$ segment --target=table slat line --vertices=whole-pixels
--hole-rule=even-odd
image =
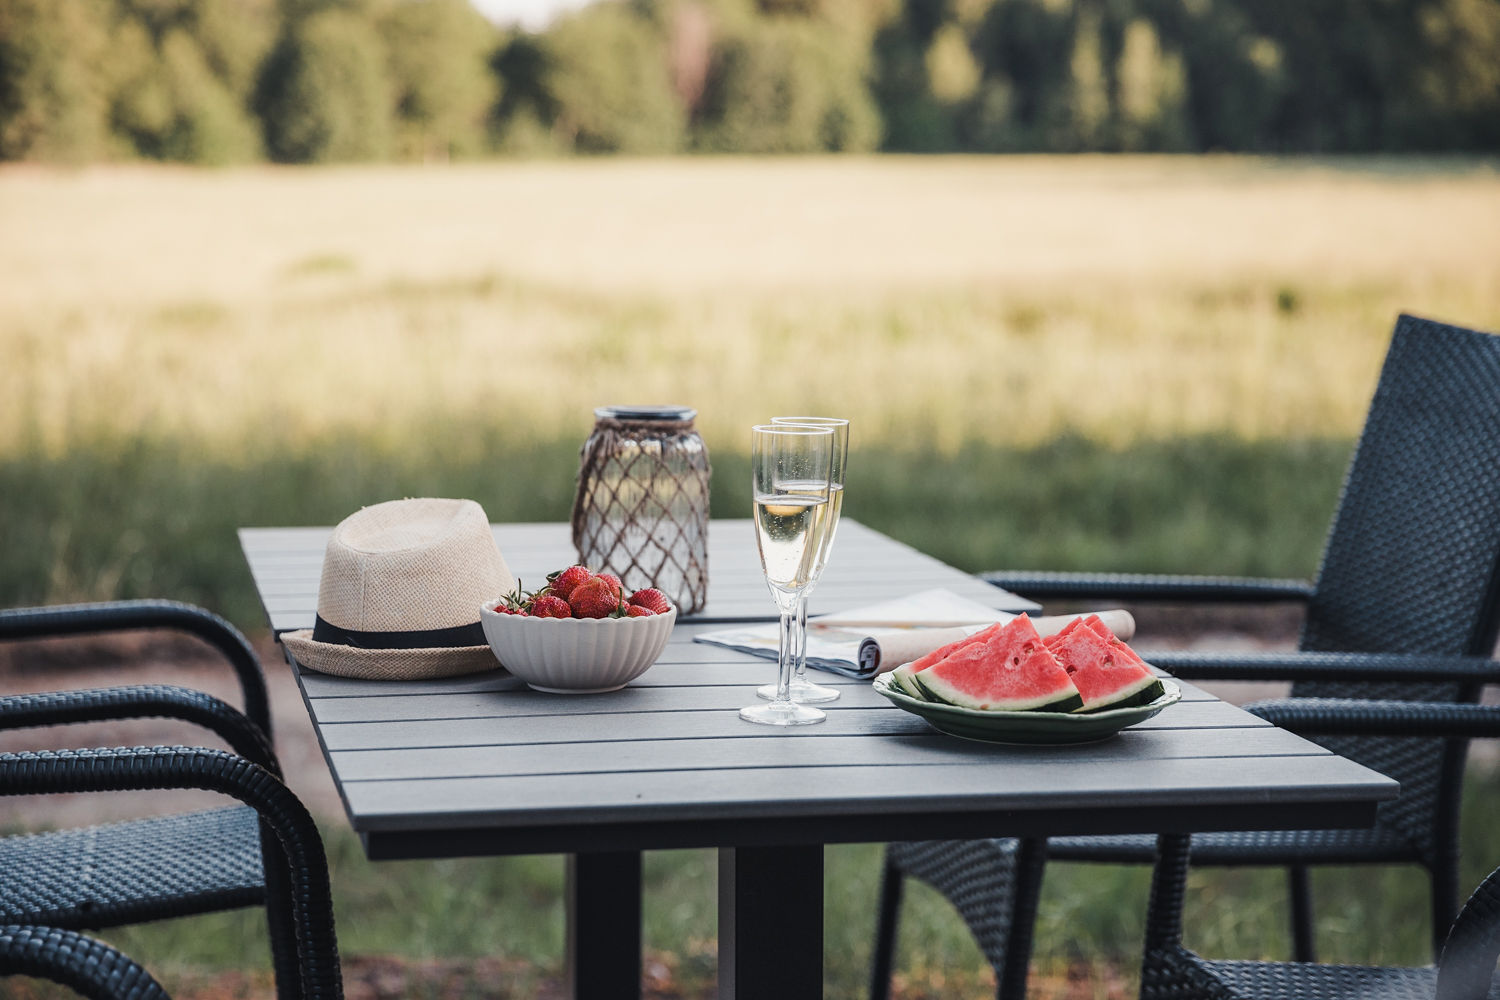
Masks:
[[[456,691],[423,689],[415,685],[399,690],[385,691],[379,689],[379,685],[398,682],[369,681],[370,689],[344,692],[333,690],[308,694],[311,701],[390,698],[403,700],[410,697],[437,698],[470,697],[477,695],[528,695],[533,692],[521,679],[511,676],[491,678],[487,687],[475,687]],[[652,691],[712,687],[741,687],[749,690],[759,686],[763,680],[775,680],[775,671],[755,671],[759,676],[741,679],[740,672],[716,678],[710,675],[719,668],[743,666],[736,663],[705,663],[676,662],[665,664],[658,663],[651,671],[658,673],[662,667],[702,668],[703,675],[692,679],[653,679],[649,673],[630,682],[624,690],[648,689]],[[836,674],[819,672],[810,674],[821,683],[863,692],[871,688],[871,680]],[[1187,702],[1220,700],[1200,689],[1189,690],[1183,686],[1182,700]],[[559,699],[589,697],[585,695],[554,695]]]
[[[909,726],[891,733],[838,732],[834,730],[804,737],[819,740],[819,754],[828,753],[829,741],[847,742],[880,749],[893,740],[903,747],[914,744],[943,749],[955,763],[965,758],[991,764],[1006,754],[1018,754],[1028,761],[1062,753],[1073,763],[1109,751],[1111,757],[1120,744],[1131,748],[1138,739],[1150,741],[1172,738],[1168,733],[1201,732],[1204,738],[1197,744],[1186,744],[1181,748],[1192,756],[1232,757],[1223,741],[1250,741],[1252,745],[1276,741],[1301,753],[1330,753],[1319,745],[1274,726],[1222,726],[1211,729],[1185,729],[1133,727],[1121,731],[1118,743],[1105,739],[1084,744],[1028,745],[962,741],[930,727]],[[411,754],[415,751],[468,750],[477,753],[513,747],[544,747],[557,741],[496,733],[485,742],[439,741],[423,745],[404,744],[394,747],[373,744],[334,748],[330,753],[353,756],[376,753]],[[608,744],[627,744],[654,747],[691,741],[708,741],[745,750],[745,742],[766,739],[754,730],[743,729],[736,732],[707,732],[684,735],[590,735],[568,741],[581,747]],[[880,754],[862,754],[861,759],[877,759]],[[799,743],[780,746],[801,748]],[[768,746],[765,753],[779,753]]]
[[[1126,827],[1134,809],[1255,803],[1268,811],[1315,803],[1372,801],[1392,798],[1399,792],[1396,782],[1331,753],[1323,756],[1242,760],[1237,768],[1226,769],[1219,758],[1159,761],[1148,770],[1150,782],[1140,781],[1142,768],[1135,762],[1099,762],[1087,768],[1060,768],[1051,763],[1006,765],[1004,786],[997,787],[989,770],[969,767],[883,769],[848,766],[820,768],[818,782],[786,780],[788,771],[780,766],[737,770],[732,788],[714,778],[714,771],[633,772],[601,781],[597,775],[529,776],[493,778],[432,778],[352,783],[342,786],[361,829],[398,829],[410,822],[428,830],[499,822],[510,828],[566,822],[581,829],[595,824],[745,820],[759,821],[771,816],[788,818],[983,811],[1024,812],[1079,807],[1115,813]],[[928,775],[942,769],[946,780],[935,785]]]
[[[329,724],[323,728],[327,750],[398,749],[424,746],[433,742],[432,727],[398,722]],[[642,733],[637,718],[592,717],[589,734],[594,739],[655,740],[713,738],[727,735],[721,720],[713,718],[683,719],[674,735]],[[847,722],[835,716],[820,726],[818,732],[797,736],[801,739],[817,740],[840,735],[861,735],[875,740],[888,735],[934,732],[926,723],[910,715],[893,714],[874,719],[847,717]],[[496,738],[494,720],[459,720],[444,727],[438,739],[442,745],[499,746],[508,741]],[[579,736],[578,731],[538,726],[533,716],[516,720],[508,727],[512,742],[573,743]],[[1202,740],[1242,730],[1273,728],[1258,719],[1255,724],[1239,723],[1202,724],[1187,726],[1135,726],[1132,730],[1200,734]],[[744,731],[743,739],[782,739],[782,734]]]
[[[365,747],[329,751],[340,760],[347,760],[365,754],[406,754],[450,750],[456,751],[517,750],[530,747],[555,747],[555,744],[538,741],[522,741],[503,744],[436,744],[425,747]],[[681,744],[685,742],[725,741],[730,736],[673,736],[653,741],[640,741],[636,739],[593,739],[589,741],[570,741],[570,747],[608,747],[613,744]],[[1312,744],[1306,750],[1268,751],[1247,756],[1265,757],[1322,757],[1335,752]],[[1240,750],[1233,754],[1219,753],[1197,753],[1165,754],[1150,760],[1198,759],[1202,757],[1216,757],[1230,760],[1247,755],[1247,751]],[[973,763],[999,766],[1002,758]],[[895,733],[895,735],[922,738],[927,733]],[[1005,745],[997,750],[1027,750],[1016,745]],[[832,766],[822,762],[809,762],[807,766]],[[856,736],[838,736],[838,739],[863,739]],[[1260,732],[1247,727],[1243,732]],[[887,762],[870,762],[879,765]],[[1037,750],[1051,750],[1045,747]]]
[[[460,719],[499,719],[546,716],[562,720],[580,717],[621,714],[666,717],[689,712],[737,713],[745,705],[757,703],[753,689],[724,685],[687,688],[698,697],[673,699],[671,688],[636,688],[634,698],[623,700],[601,695],[602,700],[590,702],[553,702],[550,696],[517,691],[465,693],[454,699],[431,695],[409,696],[401,698],[308,699],[308,704],[320,724],[329,725],[344,722],[448,722]],[[829,714],[863,711],[901,712],[871,690],[847,689],[839,700],[820,706]],[[1146,722],[1158,724],[1221,714],[1238,718],[1238,710],[1222,711],[1218,701],[1180,701]]]
[[[326,726],[390,723],[437,723],[461,721],[489,721],[502,724],[507,720],[529,718],[557,718],[556,714],[543,711],[499,714],[482,714],[435,716],[424,716],[385,720],[373,719],[322,720],[319,724]],[[571,713],[567,718],[585,718],[626,714],[644,717],[666,717],[701,712],[707,712],[723,715],[728,709],[682,708],[652,708],[628,713],[604,711]],[[838,708],[826,704],[818,706],[828,713],[838,713],[860,711],[884,711],[883,709],[854,706]],[[1213,729],[1226,727],[1189,724],[1174,726],[1158,724],[1149,728],[1198,729]],[[1238,723],[1228,728],[1243,728],[1252,725],[1248,723]],[[1145,725],[1153,720],[1136,725]],[[1212,704],[1208,703],[1187,703],[1192,704]]]
[[[681,741],[581,741],[565,745],[515,741],[473,746],[335,751],[333,757],[344,780],[386,780],[423,777],[498,777],[503,774],[619,774],[648,771],[697,771],[717,765],[735,769],[768,766],[900,766],[915,762],[1003,769],[1016,763],[1085,767],[1101,760],[1130,760],[1148,768],[1161,760],[1179,759],[1324,756],[1330,751],[1278,729],[1244,729],[1227,733],[1215,741],[1183,742],[1164,732],[1128,732],[1113,741],[1067,747],[1004,747],[962,743],[935,733],[910,733],[876,741],[856,735],[822,739],[812,755],[804,745],[764,744],[761,759],[745,756],[744,740],[736,738],[701,739],[685,746]]]
[[[459,775],[432,775],[425,778],[399,777],[343,777],[343,783],[348,785],[419,780],[452,780],[542,777],[574,777],[581,776],[604,777],[615,775],[665,773],[731,772],[764,769],[763,765],[742,765],[722,764],[713,766],[651,769],[642,768],[587,770],[494,772]],[[777,765],[778,769],[797,771],[823,767],[904,769],[952,767],[951,762],[938,762],[909,761],[901,762],[850,763],[835,765],[821,765],[813,763],[783,763]],[[1288,753],[1258,755],[1252,759],[1261,760],[1320,757],[1332,754],[1301,754]],[[1211,755],[1161,758],[1157,760],[1221,760],[1226,758]]]
[[[621,737],[583,741],[574,739],[545,740],[529,739],[511,742],[475,743],[424,743],[348,746],[333,746],[328,749],[329,756],[379,752],[394,753],[450,749],[479,751],[487,749],[538,746],[595,746],[606,747],[612,744],[691,744],[697,742],[741,738],[712,734],[670,737]],[[1256,731],[1261,727],[1220,727],[1200,730],[1206,734],[1222,734],[1232,731]],[[920,731],[896,731],[876,734],[870,734],[870,738],[888,738],[894,736],[916,736],[925,735]],[[1214,757],[1227,760],[1241,759],[1241,754],[1225,753],[1195,753],[1182,756],[1201,757]],[[1188,730],[1165,728],[1142,731],[1156,733],[1182,733]],[[830,734],[816,738],[820,740],[845,736],[849,734]],[[1320,756],[1324,754],[1309,752],[1295,756]],[[743,739],[759,739],[759,737],[743,737]]]

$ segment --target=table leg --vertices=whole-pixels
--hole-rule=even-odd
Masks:
[[[575,1000],[618,1000],[641,995],[641,854],[637,850],[568,855],[567,866],[567,953],[568,995]]]
[[[755,1000],[772,996],[778,1000],[818,1000],[822,997],[823,935],[823,848],[820,844],[785,847],[723,848],[719,850],[719,949],[718,954],[719,1000]]]

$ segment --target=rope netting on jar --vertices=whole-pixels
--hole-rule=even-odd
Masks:
[[[609,571],[620,577],[627,593],[645,587],[657,587],[684,613],[693,613],[705,607],[708,581],[707,522],[710,473],[707,452],[691,420],[635,420],[600,417],[582,451],[577,491],[571,515],[572,537],[581,563],[599,572]]]

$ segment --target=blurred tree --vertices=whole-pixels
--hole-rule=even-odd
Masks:
[[[704,4],[688,0],[674,5],[667,24],[669,65],[673,89],[681,105],[690,117],[697,113],[705,91],[712,55],[714,27],[712,15]]]
[[[865,82],[863,54],[826,23],[806,18],[772,18],[721,39],[716,47],[695,132],[696,147],[709,151],[763,153],[801,153],[823,151],[867,151],[879,142],[879,116]]]
[[[390,75],[395,94],[397,153],[407,159],[437,160],[476,154],[485,148],[485,120],[498,98],[498,79],[487,64],[498,41],[498,32],[465,0],[399,0],[386,6],[377,21],[390,61]]]
[[[1185,115],[1186,77],[1182,61],[1177,55],[1163,53],[1155,30],[1148,21],[1136,17],[1126,26],[1116,71],[1120,148],[1127,150],[1184,150],[1191,146]]]
[[[1164,46],[1182,51],[1186,63],[1188,128],[1199,150],[1272,151],[1282,148],[1285,104],[1297,89],[1286,66],[1282,47],[1274,37],[1261,34],[1234,0],[1198,0],[1180,4],[1162,0],[1149,8]]]
[[[108,126],[111,37],[119,28],[111,0],[0,0],[0,158],[51,160],[78,162],[108,158],[115,150]]]
[[[133,0],[129,16],[115,32],[110,63],[112,81],[111,126],[139,156],[208,164],[244,162],[261,157],[259,128],[247,109],[252,58],[263,53],[272,25],[234,17],[246,6],[233,0]],[[231,38],[240,25],[246,28],[249,39]],[[256,26],[262,28],[260,43],[253,38]],[[219,68],[209,63],[212,55]]]
[[[558,115],[557,103],[550,89],[550,77],[553,71],[552,57],[539,36],[519,33],[498,49],[490,65],[500,81],[502,95],[492,116],[499,150],[512,154],[564,153],[568,151],[553,133],[552,126]]]
[[[208,67],[239,104],[249,109],[260,67],[275,41],[281,22],[276,0],[193,0],[190,7],[191,16],[183,26],[198,43]]]
[[[1111,110],[1104,56],[1100,16],[1092,7],[1085,7],[1078,14],[1068,66],[1069,80],[1065,89],[1052,102],[1049,147],[1061,150],[1098,150],[1104,147],[1106,130]]]
[[[583,10],[560,23],[547,35],[555,70],[549,81],[558,108],[554,126],[563,136],[571,136],[575,149],[586,152],[666,153],[678,150],[683,142],[686,116],[673,88],[665,37],[635,9],[616,3],[604,3]]]
[[[561,149],[592,153],[615,152],[645,154],[674,152],[682,146],[686,116],[673,85],[666,38],[643,12],[619,3],[602,3],[565,18],[543,36],[518,36],[505,47],[496,60],[505,91],[498,112],[502,148],[524,150],[552,144]]]
[[[925,69],[931,92],[937,100],[950,104],[957,104],[968,99],[975,93],[981,78],[981,69],[972,54],[966,34],[959,25],[949,22],[935,32],[925,55]]]
[[[1074,43],[1074,21],[1072,0],[999,0],[990,7],[976,30],[974,48],[983,67],[984,80],[962,123],[962,139],[972,148],[988,151],[1040,150],[1050,148],[1047,128],[1063,102],[1060,96],[1071,83],[1070,66]]]
[[[223,164],[249,161],[261,155],[260,139],[255,123],[246,113],[242,104],[210,68],[197,42],[183,29],[169,32],[160,44],[160,62],[171,109],[171,117],[155,150],[142,150],[162,158],[202,164]]]
[[[667,153],[685,148],[748,152],[885,149],[911,151],[1218,150],[1280,152],[1500,150],[1500,0],[620,0],[589,6],[540,33],[503,37],[463,0],[0,0],[0,158],[84,161],[137,156],[217,163],[257,157],[300,162],[400,157],[431,159],[501,151]]]
[[[256,108],[263,123],[267,150],[274,160],[286,162],[326,162],[377,159],[390,153],[393,104],[382,43],[368,20],[351,11],[334,8],[322,10],[291,22],[264,63],[257,90]]]
[[[1488,150],[1500,150],[1500,4],[1490,0],[1445,0],[1424,6],[1416,14],[1416,33],[1422,57],[1412,61],[1407,84],[1397,93],[1390,106],[1390,136],[1393,144],[1406,148]]]
[[[932,92],[927,54],[900,25],[892,24],[877,34],[873,45],[874,69],[871,90],[884,126],[884,150],[901,152],[941,152],[957,148],[956,125],[952,109],[944,106]]]

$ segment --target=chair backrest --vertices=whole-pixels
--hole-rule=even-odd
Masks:
[[[1302,650],[1490,655],[1500,623],[1500,337],[1403,315],[1399,318],[1358,444],[1348,470],[1299,643]],[[1382,822],[1393,822],[1419,843],[1429,844],[1441,785],[1454,783],[1464,748],[1435,741],[1339,738],[1319,742],[1402,782],[1401,799],[1382,808]],[[1302,683],[1292,689],[1296,696],[1379,698],[1434,701],[1473,701],[1478,687],[1448,683]],[[1456,800],[1445,807],[1456,817]]]
[[[1402,315],[1398,321],[1368,415],[1345,480],[1302,634],[1302,648],[1310,650],[1490,654],[1500,622],[1500,399],[1500,337]]]

